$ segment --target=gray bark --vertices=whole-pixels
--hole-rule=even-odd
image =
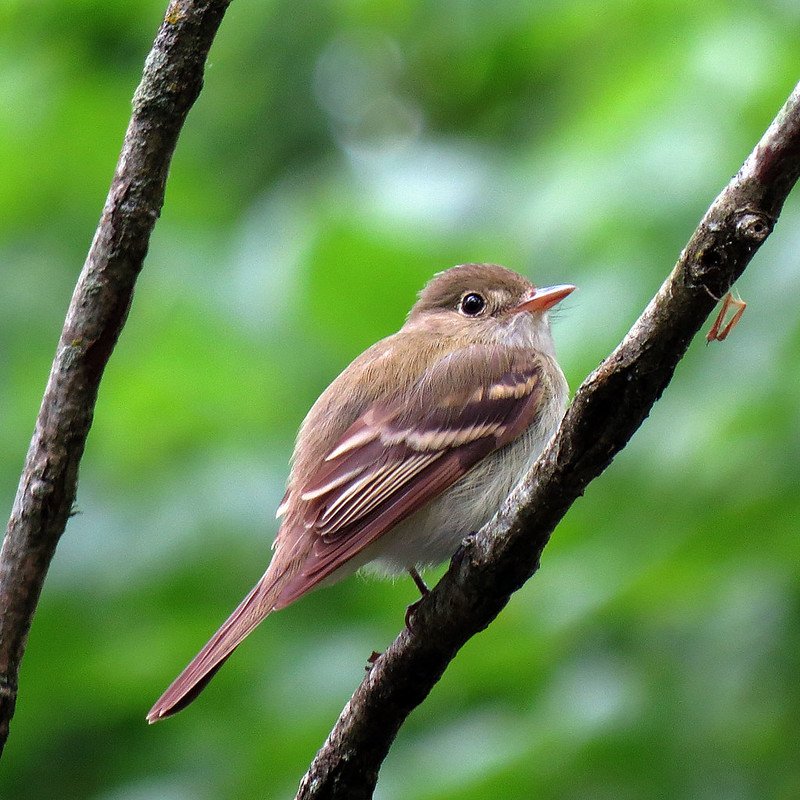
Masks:
[[[0,754],[7,739],[17,697],[19,667],[45,576],[75,500],[79,464],[91,424],[101,376],[127,317],[136,281],[146,255],[150,236],[161,209],[169,166],[184,119],[201,90],[206,57],[230,0],[207,2],[172,0],[144,67],[142,80],[134,95],[132,116],[102,215],[70,304],[59,341],[0,554]]]

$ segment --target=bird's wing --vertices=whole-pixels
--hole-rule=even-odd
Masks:
[[[287,516],[286,524],[299,525],[300,531],[281,531],[286,537],[312,535],[314,542],[299,571],[283,586],[274,608],[282,608],[313,587],[399,522],[440,494],[491,452],[511,442],[534,422],[542,405],[542,394],[548,390],[540,356],[523,349],[504,350],[475,344],[430,365],[408,395],[393,402],[372,404],[346,431],[302,486],[293,488],[296,513]]]

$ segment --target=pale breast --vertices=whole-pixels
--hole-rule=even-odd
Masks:
[[[542,412],[538,420],[513,442],[489,455],[441,495],[428,503],[359,554],[357,566],[368,564],[370,569],[385,573],[399,573],[413,566],[424,567],[440,563],[451,557],[465,536],[475,532],[490,520],[548,443],[563,417],[567,394],[567,383],[558,367],[552,375],[553,382],[543,401]]]

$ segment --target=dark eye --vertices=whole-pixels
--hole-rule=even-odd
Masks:
[[[467,316],[476,316],[484,310],[486,303],[485,299],[479,293],[468,293],[460,300],[460,311]]]

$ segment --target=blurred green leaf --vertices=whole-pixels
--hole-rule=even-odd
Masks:
[[[294,432],[314,398],[362,348],[397,329],[421,286],[434,272],[465,260],[496,260],[544,282],[573,281],[581,287],[553,322],[561,359],[573,388],[608,353],[652,296],[711,199],[734,173],[797,79],[798,11],[792,4],[622,2],[376,3],[232,5],[212,52],[205,87],[178,145],[162,214],[126,329],[106,373],[81,473],[78,506],[51,569],[23,663],[19,702],[0,778],[0,797],[123,800],[289,796],[363,672],[369,652],[385,648],[399,629],[414,586],[356,579],[312,595],[269,621],[236,655],[191,710],[151,728],[143,721],[150,704],[265,569]],[[468,644],[424,705],[409,719],[383,769],[376,798],[417,798],[796,798],[800,793],[796,742],[800,736],[800,541],[798,537],[800,330],[797,319],[800,202],[792,197],[775,232],[739,285],[749,310],[724,345],[694,343],[669,389],[630,445],[569,513],[545,552],[541,569],[490,629]],[[14,2],[0,9],[0,409],[0,495],[9,510],[56,340],[115,165],[134,90],[164,3]]]

